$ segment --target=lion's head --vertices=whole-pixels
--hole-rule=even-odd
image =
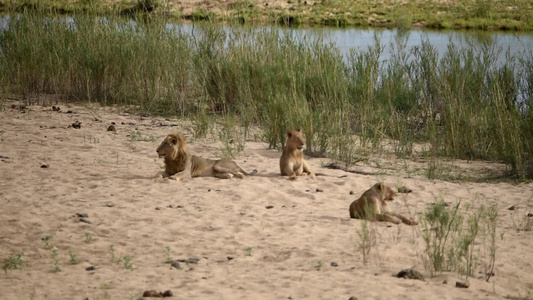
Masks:
[[[162,142],[156,151],[157,151],[159,158],[164,157],[168,160],[177,160],[181,157],[186,157],[188,154],[188,148],[186,142],[181,134],[169,134]]]
[[[387,185],[382,182],[379,182],[375,184],[372,189],[376,191],[380,196],[382,200],[392,201],[396,195],[396,193]]]
[[[300,128],[296,130],[292,131],[291,130],[287,131],[287,146],[290,148],[294,149],[303,150],[303,149],[305,145],[305,139],[304,139]]]

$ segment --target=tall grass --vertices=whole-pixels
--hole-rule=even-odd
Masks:
[[[78,14],[69,19],[32,11],[14,15],[8,22],[8,28],[0,32],[0,89],[10,93],[33,94],[49,93],[65,95],[74,100],[118,104],[134,105],[145,111],[191,117],[195,126],[205,134],[213,117],[235,118],[235,125],[243,126],[245,136],[250,126],[260,126],[270,147],[282,146],[288,128],[301,128],[307,139],[309,152],[329,156],[349,164],[357,159],[356,154],[375,150],[392,141],[396,155],[407,157],[412,155],[414,142],[426,142],[429,146],[428,157],[447,156],[459,158],[500,160],[510,165],[514,175],[523,178],[533,155],[533,52],[516,54],[499,61],[500,48],[489,41],[480,48],[471,43],[461,47],[452,43],[441,56],[427,39],[411,50],[406,47],[408,33],[400,33],[391,48],[392,56],[386,61],[381,58],[385,48],[376,35],[374,45],[365,50],[352,52],[344,56],[336,46],[326,43],[320,38],[307,38],[290,31],[281,31],[274,28],[231,28],[206,24],[193,26],[192,33],[169,28],[163,21],[156,18],[137,23],[117,17],[100,18]]]

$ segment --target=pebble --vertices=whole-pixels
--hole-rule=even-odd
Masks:
[[[398,193],[411,193],[412,191],[412,189],[405,187],[407,186],[403,186],[398,188]]]
[[[234,256],[230,256],[232,255],[228,256],[227,255],[227,260],[233,260],[234,258]]]
[[[331,266],[334,267],[338,267],[338,264],[335,262],[331,262]]]
[[[94,271],[95,269],[95,267],[93,266],[88,266],[90,267],[86,267],[85,270],[88,271]]]
[[[509,207],[508,210],[514,210],[517,208],[513,205]]]
[[[80,218],[88,218],[88,214],[84,213],[76,213],[76,216]]]
[[[71,127],[76,129],[80,129],[81,127],[81,122],[77,121],[75,121],[75,122],[71,124]]]
[[[464,282],[458,281],[456,283],[456,287],[459,288],[468,288],[469,286],[469,284]]]
[[[116,131],[116,127],[113,125],[109,125],[107,129],[107,131],[111,131],[115,132]]]
[[[264,208],[268,209],[272,209],[274,207],[271,205],[269,205]]]
[[[93,222],[85,218],[80,218],[79,221],[82,222],[89,224],[93,224],[91,223]]]
[[[319,188],[316,188],[316,192],[323,192],[323,190]]]
[[[49,168],[49,165],[47,164],[43,164],[39,167],[44,168]]]
[[[400,271],[397,275],[398,279],[399,278],[416,279],[424,281],[424,276],[419,272],[411,268],[412,269],[405,269]]]
[[[181,266],[179,262],[178,261],[174,261],[171,263],[171,267],[173,267],[177,269],[181,269]]]

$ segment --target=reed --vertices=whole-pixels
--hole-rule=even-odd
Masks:
[[[381,58],[385,47],[376,36],[374,45],[365,50],[343,55],[336,46],[326,43],[319,37],[306,37],[288,29],[225,27],[210,24],[194,25],[191,32],[169,28],[163,20],[154,19],[136,22],[118,17],[97,17],[90,15],[75,15],[70,18],[30,11],[9,19],[7,28],[0,32],[0,89],[6,93],[35,94],[60,94],[77,101],[96,101],[105,105],[118,104],[134,106],[145,112],[176,115],[191,118],[199,136],[205,135],[212,126],[208,124],[219,117],[243,128],[244,139],[252,125],[261,128],[266,142],[272,147],[283,147],[286,129],[302,128],[308,143],[308,152],[341,160],[347,165],[354,162],[359,154],[380,151],[387,144],[392,143],[395,153],[402,158],[412,156],[415,143],[424,142],[429,146],[423,154],[433,158],[441,156],[460,158],[498,160],[510,165],[513,176],[525,179],[533,157],[533,52],[509,55],[499,61],[501,49],[491,41],[477,49],[471,42],[461,48],[452,43],[442,56],[427,40],[411,50],[406,47],[408,32],[400,31],[391,47],[392,55],[386,62]]]

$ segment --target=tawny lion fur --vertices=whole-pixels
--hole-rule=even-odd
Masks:
[[[158,173],[160,177],[177,180],[183,178],[206,177],[215,177],[223,179],[228,179],[234,176],[242,179],[246,175],[254,175],[258,170],[254,170],[248,174],[233,161],[224,159],[216,160],[206,159],[190,154],[187,144],[181,134],[169,134],[156,150],[160,158],[164,156],[165,172]]]
[[[285,148],[283,150],[282,155],[280,159],[280,170],[282,176],[289,176],[290,179],[295,179],[299,176],[307,174],[311,176],[311,177],[315,177],[316,173],[312,172],[310,166],[304,158],[303,149],[305,145],[305,140],[300,129],[294,131],[287,131],[287,139]]]
[[[402,222],[408,225],[415,225],[419,224],[415,221],[393,212],[388,206],[386,202],[394,200],[396,193],[388,186],[381,182],[376,184],[371,188],[364,192],[360,198],[352,202],[349,208],[350,216],[351,218],[364,219],[372,221],[376,220],[379,221],[386,221],[398,224]]]

